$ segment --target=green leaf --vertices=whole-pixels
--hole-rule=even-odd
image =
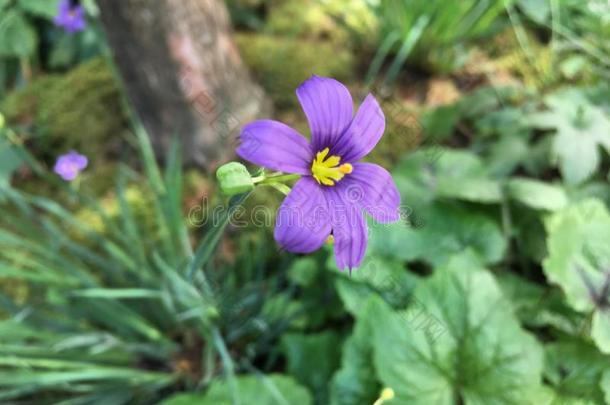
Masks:
[[[404,264],[398,260],[381,257],[373,253],[367,255],[359,268],[350,275],[335,269],[339,275],[336,280],[337,291],[347,310],[353,315],[357,317],[370,295],[378,295],[385,299],[387,303],[396,308],[404,308],[416,285],[419,280],[413,273],[405,272]]]
[[[544,101],[549,110],[530,114],[530,124],[534,127],[544,129],[553,129],[557,132],[553,139],[552,156],[554,163],[558,165],[563,176],[569,184],[578,184],[592,177],[598,169],[601,160],[599,148],[604,147],[610,154],[610,138],[608,134],[610,130],[610,119],[602,109],[592,104],[581,91],[574,89],[568,89],[559,91],[548,96]]]
[[[505,86],[501,87],[495,86],[485,86],[479,88],[475,91],[461,98],[459,102],[462,114],[467,118],[475,120],[493,113],[505,105],[504,100],[514,99],[522,96],[523,90],[515,86]]]
[[[422,125],[427,138],[435,141],[447,138],[452,135],[455,126],[458,122],[460,117],[460,111],[457,104],[451,104],[453,105],[441,106],[429,111],[425,112],[421,119]]]
[[[582,55],[578,54],[569,57],[565,60],[560,63],[560,69],[563,75],[568,79],[572,80],[588,66],[588,61],[586,57]]]
[[[328,382],[339,365],[340,359],[340,354],[337,348],[340,347],[340,340],[336,333],[329,331],[316,334],[287,334],[283,336],[281,342],[283,351],[287,359],[287,372],[291,375],[295,377],[297,381],[310,389],[315,395],[315,402],[321,404],[328,403]]]
[[[497,134],[504,137],[517,137],[523,135],[526,122],[523,116],[523,112],[522,108],[513,107],[507,106],[495,111],[490,112],[483,115],[475,121],[475,126],[476,132],[478,136],[488,136]]]
[[[47,0],[43,1],[37,0],[18,0],[18,6],[24,11],[32,14],[50,19],[53,19],[57,13],[58,9],[59,0]]]
[[[159,299],[163,296],[161,292],[156,290],[141,289],[135,288],[117,289],[95,288],[83,290],[77,290],[72,293],[72,295],[80,297],[93,298],[118,299]]]
[[[153,382],[163,385],[168,385],[176,379],[173,375],[164,373],[148,372],[136,369],[131,369],[111,367],[107,367],[93,364],[87,367],[76,367],[70,368],[60,371],[37,371],[27,370],[28,364],[28,360],[19,358],[18,361],[24,369],[23,371],[0,372],[0,387],[7,386],[29,386],[34,385],[39,386],[52,387],[63,384],[67,384],[81,382],[88,382],[104,380],[128,380],[134,383]]]
[[[553,146],[554,159],[558,161],[561,172],[564,177],[569,184],[577,184],[582,182],[593,176],[600,164],[600,157],[596,142],[592,139],[583,137],[581,133],[572,130],[568,128],[564,128],[556,135]]]
[[[433,265],[440,265],[453,255],[470,249],[483,259],[485,263],[495,263],[502,259],[506,247],[506,243],[499,226],[496,222],[486,215],[458,205],[434,203],[421,210],[416,210],[409,216],[413,225],[409,225],[401,222],[394,224],[374,224],[370,226],[371,237],[370,242],[371,250],[383,255],[393,258],[410,261],[415,260],[422,260]]]
[[[486,165],[491,175],[500,176],[505,176],[510,174],[520,165],[526,161],[531,153],[527,138],[518,134],[511,133],[504,136],[491,144],[489,150],[489,156],[487,159]]]
[[[439,196],[459,199],[467,201],[486,203],[497,203],[501,201],[502,193],[498,182],[487,178],[468,178],[459,180],[448,178],[443,178],[438,181],[437,191]]]
[[[467,257],[456,257],[444,268],[439,269],[417,289],[413,304],[405,311],[395,311],[379,299],[371,299],[370,322],[373,326],[373,347],[375,368],[383,386],[391,388],[396,392],[395,404],[448,404],[463,403],[467,405],[496,403],[517,404],[537,403],[531,399],[540,389],[542,365],[542,351],[535,339],[522,329],[514,315],[510,303],[503,296],[494,278],[485,270],[478,267],[475,261]]]
[[[568,302],[575,310],[592,315],[592,338],[603,353],[610,353],[610,328],[608,302],[610,295],[610,228],[610,215],[604,204],[597,200],[586,200],[556,213],[546,222],[549,255],[543,264],[545,274],[550,281],[560,286],[565,294]]]
[[[196,271],[200,269],[203,264],[207,263],[214,252],[217,245],[225,229],[229,223],[236,210],[240,208],[242,203],[244,202],[249,195],[249,193],[240,195],[234,196],[230,199],[227,209],[221,213],[218,223],[214,223],[212,228],[209,229],[205,237],[198,245],[194,253],[187,266],[187,276],[192,279],[195,275]]]
[[[402,194],[413,204],[424,204],[432,198],[452,198],[481,203],[495,203],[501,201],[501,191],[499,183],[488,177],[483,161],[474,153],[437,147],[435,148],[425,148],[417,151],[402,162],[393,172],[398,187]]]
[[[510,207],[510,213],[512,229],[512,233],[514,237],[515,244],[520,254],[530,259],[536,263],[541,263],[547,255],[546,237],[546,233],[542,219],[541,213],[524,206],[518,206]]]
[[[517,4],[524,14],[535,22],[541,24],[546,23],[551,13],[550,2],[547,0],[518,0]]]
[[[593,315],[591,329],[591,336],[594,341],[603,353],[610,353],[610,311],[606,306],[595,311]]]
[[[295,382],[292,378],[277,374],[266,376],[249,375],[236,378],[237,392],[240,402],[236,404],[232,401],[232,394],[229,386],[224,380],[215,380],[205,394],[190,393],[175,395],[161,404],[166,405],[250,405],[255,400],[256,405],[308,405],[312,404],[311,396],[307,390]]]
[[[610,358],[602,355],[593,347],[584,342],[575,341],[552,343],[546,347],[545,379],[553,388],[554,397],[551,404],[566,404],[570,403],[585,404],[598,404],[603,403],[603,394],[600,384],[603,373],[610,371]]]
[[[0,129],[0,189],[9,186],[11,177],[14,171],[22,165],[22,160],[2,133],[2,129]]]
[[[503,293],[512,303],[516,314],[522,323],[528,327],[535,328],[551,327],[567,334],[576,335],[580,333],[584,320],[583,316],[568,306],[560,290],[556,288],[546,288],[538,284],[529,281],[512,273],[507,272],[497,277]]]
[[[525,178],[514,178],[509,180],[507,188],[510,197],[531,208],[551,211],[555,211],[565,207],[568,203],[568,198],[563,188],[557,185],[554,185],[539,181]]]
[[[408,223],[401,222],[394,224],[371,224],[371,249],[389,257],[404,260],[422,260],[438,266],[454,254],[471,248],[489,263],[497,262],[502,258],[505,248],[505,240],[497,223],[487,215],[454,201],[445,201],[449,198],[482,203],[496,203],[502,199],[500,184],[488,176],[484,163],[473,153],[437,147],[421,149],[410,155],[397,166],[393,173],[398,188],[403,198],[409,205],[403,208],[403,219]]]
[[[0,56],[7,57],[26,57],[32,55],[36,49],[38,40],[35,30],[23,15],[19,11],[11,9],[7,12],[0,15]]]
[[[606,403],[610,403],[610,368],[603,373],[600,384],[605,396],[604,395],[605,401]]]
[[[334,375],[331,385],[331,405],[351,405],[372,404],[376,399],[381,388],[376,375],[375,367],[373,363],[373,346],[371,340],[373,333],[373,324],[369,321],[374,319],[374,315],[368,312],[374,308],[367,304],[369,300],[363,298],[363,304],[364,310],[359,315],[352,334],[343,345],[341,369]]]
[[[607,206],[610,206],[610,188],[607,182],[602,180],[603,181],[591,181],[575,187],[567,189],[570,201],[577,202],[589,199],[598,199],[605,202]]]
[[[550,159],[553,142],[553,137],[545,137],[528,146],[529,149],[526,158],[522,161],[522,165],[526,172],[534,177],[540,177],[551,168],[552,165]]]
[[[312,286],[318,275],[318,264],[313,257],[303,257],[305,258],[300,258],[294,261],[289,268],[287,273],[290,280],[297,285],[304,287]]]

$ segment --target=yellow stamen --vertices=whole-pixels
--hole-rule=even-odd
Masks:
[[[334,236],[332,234],[327,237],[326,242],[328,244],[332,244],[330,245],[334,244]]]
[[[351,164],[347,163],[342,165],[339,168],[340,171],[345,174],[349,174],[352,173],[353,169],[353,167]]]
[[[317,153],[315,159],[313,160],[311,168],[313,176],[319,184],[331,186],[342,179],[346,174],[350,174],[353,170],[353,166],[348,163],[339,166],[341,159],[339,156],[328,156],[329,152],[329,148],[325,148],[325,149]]]

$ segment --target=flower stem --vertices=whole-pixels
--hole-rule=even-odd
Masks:
[[[258,185],[268,184],[273,183],[282,183],[290,181],[299,179],[301,175],[295,174],[291,174],[275,173],[268,176],[261,176],[253,179],[254,183]]]

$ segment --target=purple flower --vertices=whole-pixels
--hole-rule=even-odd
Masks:
[[[58,8],[58,12],[53,22],[58,26],[63,27],[67,32],[72,33],[84,30],[86,25],[85,16],[85,11],[78,1],[74,0],[61,0]]]
[[[386,170],[375,164],[357,162],[373,149],[383,134],[385,127],[385,118],[378,103],[372,95],[367,95],[354,117],[352,98],[347,88],[335,79],[312,76],[295,91],[308,120],[311,131],[311,142],[287,125],[273,120],[261,120],[248,124],[241,133],[241,143],[237,149],[237,154],[252,163],[277,171],[302,175],[282,204],[277,215],[274,236],[281,247],[288,251],[296,253],[309,253],[319,249],[332,234],[337,265],[341,269],[359,267],[366,251],[368,232],[364,211],[377,221],[385,223],[398,221],[400,196],[391,176]]]
[[[60,156],[57,160],[54,167],[54,172],[67,181],[71,181],[75,179],[81,171],[85,169],[88,165],[88,161],[87,157],[78,153],[74,151],[70,151],[69,153]]]

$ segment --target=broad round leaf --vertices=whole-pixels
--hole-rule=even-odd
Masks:
[[[19,12],[15,10],[11,10],[0,16],[0,56],[7,57],[26,57],[32,55],[35,51],[37,44],[37,38],[35,30],[23,15]]]
[[[392,404],[441,404],[452,405],[460,402],[468,405],[498,403],[534,404],[541,386],[542,351],[535,339],[521,328],[513,313],[510,303],[504,298],[494,278],[485,270],[480,268],[477,260],[467,255],[455,258],[444,268],[437,269],[432,277],[420,285],[409,308],[404,311],[393,310],[380,299],[372,297],[369,302],[370,307],[367,313],[373,318],[365,320],[372,328],[372,341],[374,365],[382,387],[392,388],[397,395]]]
[[[547,221],[548,243],[549,256],[543,263],[545,273],[549,280],[562,288],[570,305],[578,311],[585,313],[593,313],[593,318],[591,334],[598,347],[605,353],[610,353],[610,311],[607,306],[610,295],[610,238],[610,214],[604,204],[597,200],[586,200],[578,204],[556,213]]]

